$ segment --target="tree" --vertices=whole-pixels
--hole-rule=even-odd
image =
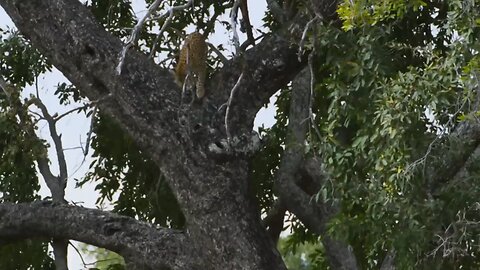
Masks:
[[[264,23],[268,31],[256,41],[250,25],[245,1],[147,1],[150,7],[145,18],[135,21],[129,1],[94,0],[84,5],[77,0],[28,1],[0,0],[22,35],[3,40],[2,71],[2,160],[0,172],[0,243],[17,257],[26,252],[39,254],[23,267],[53,268],[45,242],[30,241],[51,240],[57,269],[66,269],[66,248],[69,238],[110,250],[122,255],[130,269],[286,269],[276,245],[281,231],[288,226],[292,234],[287,242],[292,249],[306,241],[319,246],[312,256],[318,268],[343,269],[377,268],[384,269],[427,269],[478,268],[478,147],[480,140],[477,91],[480,11],[476,0],[402,1],[269,0]],[[112,199],[115,192],[120,194],[115,204],[115,213],[65,204],[64,193],[67,177],[61,138],[54,126],[59,116],[51,115],[38,97],[20,99],[19,90],[52,65],[57,67],[73,85],[60,85],[56,91],[61,102],[78,101],[87,103],[76,111],[92,113],[95,135],[90,144],[95,153],[91,173],[78,184],[95,180],[102,199]],[[216,18],[229,11],[232,22],[226,24],[235,37],[239,12],[241,30],[247,32],[247,41],[242,45],[234,37],[234,55],[223,58],[221,45],[210,54],[210,75],[206,85],[207,98],[190,103],[191,95],[177,86],[169,72],[186,28],[193,23],[206,37],[215,30]],[[49,125],[60,169],[58,177],[50,172],[45,143],[35,135],[35,118],[27,109],[35,104]],[[251,132],[255,115],[278,90],[274,127]],[[52,193],[52,200],[38,200],[35,163]]]

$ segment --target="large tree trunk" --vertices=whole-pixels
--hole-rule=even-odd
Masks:
[[[299,61],[295,45],[310,19],[282,12],[276,1],[267,1],[272,12],[285,27],[279,31],[268,36],[248,51],[224,64],[206,85],[209,95],[203,105],[182,106],[180,90],[167,69],[162,69],[144,55],[133,49],[128,51],[120,74],[116,71],[124,44],[100,26],[87,8],[77,0],[0,0],[0,3],[20,30],[89,100],[96,101],[102,111],[112,116],[119,124],[156,163],[167,180],[182,209],[187,221],[185,231],[156,227],[137,220],[102,211],[71,206],[56,202],[36,202],[28,204],[0,203],[0,244],[27,238],[72,239],[112,250],[122,255],[133,269],[286,269],[272,239],[277,239],[283,225],[283,216],[286,210],[292,212],[312,232],[321,235],[332,269],[358,269],[357,262],[351,247],[326,235],[326,225],[329,218],[339,211],[339,204],[312,203],[311,197],[328,177],[322,170],[321,159],[304,157],[304,146],[310,89],[312,81],[304,55]],[[269,235],[261,224],[258,207],[249,193],[248,161],[250,145],[255,141],[251,133],[253,120],[258,111],[278,89],[285,87],[293,78],[288,134],[284,155],[275,180],[276,193],[279,198],[277,212],[264,222],[270,231]],[[425,169],[426,178],[431,179],[430,194],[451,179],[467,175],[464,165],[473,160],[480,141],[480,125],[463,121],[451,135],[464,143],[461,148],[445,150],[444,166],[440,168],[428,165]],[[316,21],[339,23],[336,14],[337,0],[310,0],[310,4]],[[228,99],[234,86],[236,90],[228,114],[228,131],[225,123],[225,112],[219,109]],[[381,268],[394,268],[395,251],[391,250]]]

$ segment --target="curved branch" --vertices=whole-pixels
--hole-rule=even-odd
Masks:
[[[195,269],[196,255],[191,250],[184,234],[179,231],[163,228],[156,228],[149,224],[127,217],[108,212],[46,201],[39,201],[31,203],[23,203],[19,204],[5,203],[0,204],[0,241],[14,241],[29,238],[48,238],[71,239],[101,247],[117,252],[127,260],[138,265],[148,264],[147,270],[151,267],[155,269]]]
[[[244,72],[242,83],[236,91],[235,96],[236,96],[231,105],[231,113],[229,117],[230,130],[236,131],[232,136],[237,136],[250,133],[256,113],[266,103],[272,95],[280,89],[286,86],[305,65],[307,61],[299,62],[296,55],[297,51],[288,40],[279,35],[272,35],[263,39],[259,44],[243,53],[241,57],[235,58],[225,63],[225,67],[215,73],[207,86],[208,89],[211,94],[210,98],[217,108],[228,99],[231,90],[234,86],[240,73]]]
[[[304,144],[306,137],[306,133],[310,107],[305,105],[310,103],[311,93],[310,88],[311,74],[309,68],[305,68],[292,83],[292,93],[290,106],[288,130],[285,149],[278,172],[275,183],[275,190],[280,197],[280,199],[287,209],[293,213],[310,230],[322,236],[322,240],[332,269],[346,269],[353,270],[358,269],[356,258],[351,248],[346,244],[336,240],[329,236],[326,231],[326,225],[329,219],[339,210],[337,203],[328,203],[316,202],[312,199],[312,195],[317,192],[323,181],[325,181],[326,175],[322,174],[322,165],[319,159],[313,157],[304,162]],[[300,181],[296,174],[303,168],[305,172],[308,175],[309,181]]]
[[[311,196],[302,191],[295,181],[295,176],[302,163],[304,155],[304,142],[306,137],[307,123],[309,108],[304,104],[309,104],[310,95],[309,86],[309,72],[306,67],[297,77],[292,84],[292,93],[289,117],[288,131],[285,149],[275,182],[275,189],[281,199],[288,209],[296,215],[307,227],[312,229],[316,233],[323,233],[324,229],[322,225],[324,224],[323,218],[320,210],[311,199]]]
[[[56,126],[56,121],[52,115],[48,112],[47,108],[39,98],[33,98],[32,101],[41,111],[44,118],[48,124],[51,137],[54,143],[55,149],[57,156],[57,160],[59,168],[59,177],[58,182],[59,188],[64,190],[67,185],[67,180],[68,176],[66,160],[65,158],[62,140],[61,139],[61,135],[58,134]],[[52,190],[52,197],[58,201],[64,201],[64,196],[59,197],[54,195]],[[62,195],[65,195],[63,190]]]

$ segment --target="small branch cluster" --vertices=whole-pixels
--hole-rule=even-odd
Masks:
[[[302,60],[302,56],[304,52],[304,46],[306,39],[307,33],[313,23],[317,21],[320,18],[316,16],[308,22],[305,26],[301,39],[299,43],[298,56],[298,61],[301,62]]]
[[[140,32],[143,28],[143,26],[145,22],[159,6],[163,0],[156,0],[149,8],[147,12],[143,18],[138,21],[134,28],[130,37],[127,42],[127,43],[123,48],[120,54],[119,62],[116,69],[118,75],[120,75],[123,67],[127,51],[132,47],[134,46],[137,40],[137,38]]]
[[[429,253],[429,256],[436,256],[440,251],[442,257],[448,257],[469,256],[471,248],[478,248],[478,245],[472,243],[468,243],[468,239],[471,239],[473,233],[479,229],[480,221],[468,219],[467,214],[468,210],[464,210],[458,211],[456,215],[457,220],[449,225],[443,232],[436,235],[438,245],[433,251]],[[471,207],[474,211],[478,211],[478,205],[473,205],[475,206]]]
[[[158,45],[159,40],[170,23],[173,17],[174,13],[174,12],[184,10],[188,8],[193,5],[194,0],[189,0],[186,4],[182,5],[176,6],[171,7],[165,14],[161,16],[162,17],[166,16],[167,13],[169,15],[168,16],[165,22],[157,35],[151,50],[150,57],[153,57],[156,47],[157,43]]]
[[[227,141],[230,142],[232,137],[230,132],[229,125],[229,118],[231,107],[232,101],[235,93],[239,87],[244,75],[244,72],[242,72],[239,77],[236,83],[232,89],[231,89],[229,98],[226,105],[225,121],[225,126],[227,138]]]

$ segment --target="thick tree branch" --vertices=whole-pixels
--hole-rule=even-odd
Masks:
[[[196,269],[195,263],[198,259],[189,247],[189,242],[183,233],[172,229],[156,228],[150,224],[138,221],[134,219],[103,211],[44,201],[16,204],[6,203],[0,204],[0,241],[22,240],[28,238],[48,238],[71,239],[109,249],[120,254],[128,261],[140,265],[148,265],[147,269]]]
[[[344,243],[335,240],[328,235],[326,231],[326,222],[339,210],[337,203],[328,203],[316,202],[312,199],[312,195],[317,192],[322,183],[325,179],[325,175],[320,173],[322,170],[322,165],[319,159],[311,157],[305,165],[305,170],[309,176],[310,183],[304,183],[307,181],[299,181],[297,175],[304,162],[304,144],[306,137],[306,133],[310,108],[304,104],[310,104],[310,76],[312,76],[308,68],[305,68],[292,83],[292,93],[290,106],[288,132],[287,136],[285,149],[279,169],[275,185],[275,189],[286,208],[297,216],[304,224],[309,229],[322,236],[322,237],[332,269],[358,269],[355,257],[350,247]],[[307,187],[313,187],[315,190],[311,190]]]
[[[305,193],[300,189],[295,182],[295,176],[303,160],[304,154],[304,144],[306,136],[308,113],[308,107],[304,105],[309,103],[310,93],[308,85],[309,77],[308,69],[304,69],[297,77],[292,84],[292,92],[289,119],[288,131],[285,150],[278,172],[275,184],[275,189],[285,205],[291,211],[308,227],[316,228],[315,224],[322,224],[322,217],[320,211],[314,206],[309,195]],[[316,230],[316,233],[321,233],[323,230]]]
[[[326,225],[333,216],[339,213],[340,209],[339,201],[332,201],[328,203],[327,203],[321,201],[317,202],[317,206],[320,210],[322,218],[319,223],[316,223],[314,228],[308,228],[314,230],[321,230],[322,240],[325,247],[327,256],[331,265],[332,269],[359,269],[355,255],[352,249],[348,244],[333,238],[326,232]],[[328,175],[324,173],[322,161],[317,157],[310,157],[305,160],[301,170],[302,178],[308,178],[308,181],[299,182],[300,185],[306,185],[301,182],[307,182],[308,186],[306,186],[314,189],[310,191],[318,192],[318,188],[322,186],[325,181],[329,181]]]
[[[171,125],[172,129],[161,130],[164,136],[174,128],[178,128],[171,114],[176,108],[176,101],[180,100],[171,76],[165,70],[161,70],[143,54],[138,53],[134,50],[129,50],[126,56],[124,69],[121,76],[116,76],[115,69],[119,54],[124,47],[119,39],[106,32],[95,20],[85,7],[75,0],[61,0],[42,2],[9,1],[5,0],[0,2],[22,33],[30,39],[64,74],[92,100],[111,94],[110,104],[103,106],[125,125],[132,129],[137,125],[140,129],[148,127],[147,121],[154,117],[160,117]],[[140,136],[145,138],[146,134]]]
[[[160,5],[163,0],[156,0],[155,2],[151,4],[146,13],[137,23],[134,27],[126,45],[123,48],[121,53],[120,54],[119,62],[117,66],[117,72],[120,76],[122,69],[122,68],[125,58],[126,52],[136,44],[139,34],[142,30],[144,27],[144,25],[147,20],[156,10]],[[155,47],[155,43],[154,43],[152,51],[153,52]]]
[[[240,30],[243,32],[246,32],[247,36],[247,44],[251,45],[255,45],[255,39],[253,35],[253,31],[252,30],[253,28],[250,21],[248,7],[248,1],[246,0],[242,0],[240,7],[242,14],[241,26]],[[239,47],[242,48],[242,47],[243,46]]]

